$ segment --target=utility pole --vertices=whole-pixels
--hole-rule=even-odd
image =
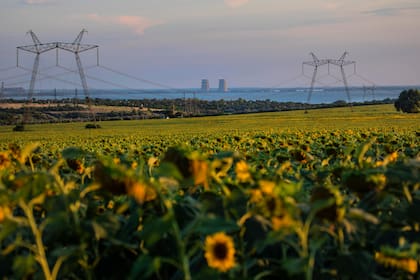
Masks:
[[[17,67],[19,67],[19,50],[25,51],[27,52],[34,53],[35,57],[33,65],[30,83],[28,91],[28,96],[26,104],[25,103],[24,114],[22,124],[23,125],[29,121],[31,116],[30,107],[33,101],[33,96],[36,79],[38,73],[40,57],[41,54],[57,48],[57,43],[49,43],[43,44],[32,30],[28,31],[31,37],[34,44],[33,45],[21,46],[17,47]]]
[[[3,98],[4,92],[4,83],[2,80],[1,84],[0,93],[0,98]]]
[[[74,102],[74,106],[76,109],[78,105],[78,101],[77,98],[78,100],[78,95],[77,88],[75,88],[75,93]]]
[[[99,63],[99,59],[98,50],[99,46],[95,45],[85,44],[81,44],[81,41],[85,32],[86,34],[88,30],[82,29],[82,30],[71,44],[69,43],[59,43],[58,48],[75,54],[75,58],[77,66],[83,89],[87,103],[92,119],[96,127],[96,117],[92,107],[91,99],[90,98],[85,74],[83,68],[80,56],[79,54],[88,50],[97,49],[97,63]]]
[[[87,32],[84,28],[72,43],[60,42],[42,43],[31,29],[28,33],[31,35],[32,40],[34,43],[33,45],[21,46],[17,47],[17,54],[16,63],[19,68],[19,52],[20,50],[36,54],[35,55],[34,63],[33,63],[31,79],[28,91],[28,98],[22,123],[25,124],[30,119],[30,111],[29,107],[32,102],[36,80],[39,68],[39,63],[41,54],[56,49],[56,65],[59,66],[59,49],[64,50],[75,54],[75,58],[84,93],[87,101],[90,113],[94,122],[96,123],[96,118],[91,106],[87,83],[80,56],[79,54],[88,50],[97,49],[97,65],[99,62],[99,45],[81,44],[82,36]]]
[[[309,106],[313,91],[316,80],[317,73],[320,67],[324,65],[328,65],[328,74],[330,74],[330,65],[334,65],[339,67],[341,73],[342,79],[347,97],[348,98],[349,106],[352,107],[349,88],[345,72],[344,67],[348,65],[354,64],[354,68],[356,63],[355,61],[346,61],[345,58],[348,54],[348,52],[344,52],[342,56],[338,59],[318,59],[316,55],[311,52],[310,54],[314,60],[303,62],[302,67],[303,70],[305,64],[314,68],[312,76],[311,83],[307,100],[307,106]],[[304,112],[307,113],[307,108]]]

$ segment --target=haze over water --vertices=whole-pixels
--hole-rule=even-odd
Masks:
[[[211,101],[216,100],[235,100],[239,99],[250,100],[268,100],[280,102],[291,102],[306,103],[308,99],[309,88],[233,88],[225,92],[220,92],[216,89],[212,89],[208,92],[204,92],[199,89],[189,89],[167,90],[156,89],[146,90],[133,90],[111,89],[105,90],[93,89],[89,91],[89,97],[95,98],[121,100],[140,99],[164,99],[187,98],[194,98]],[[349,88],[350,102],[360,102],[389,99],[396,99],[401,91],[408,87],[402,87],[395,86],[391,87],[363,88],[364,87]],[[310,102],[311,104],[332,103],[338,101],[342,101],[349,102],[347,95],[344,87],[324,88],[317,87],[313,91]],[[35,93],[33,97],[40,100],[69,99],[76,98],[83,99],[84,95],[82,91],[78,90],[42,90]],[[4,98],[11,98],[19,100],[26,99],[27,95],[23,92],[19,94],[14,94],[8,93],[4,94]]]

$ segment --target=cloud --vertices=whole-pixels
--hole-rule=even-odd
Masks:
[[[250,1],[248,0],[224,0],[224,3],[230,7],[234,8],[242,6],[248,3]]]
[[[119,16],[103,16],[96,14],[88,14],[87,17],[91,20],[96,22],[105,23],[111,23],[120,25],[125,26],[129,28],[137,34],[142,35],[144,34],[145,30],[153,26],[160,25],[164,23],[163,21],[150,19],[144,17],[138,16],[125,15]]]
[[[37,5],[48,4],[54,2],[51,0],[24,0],[23,2],[24,4],[33,5]]]
[[[378,9],[366,11],[362,12],[365,14],[369,14],[377,16],[393,16],[398,15],[403,12],[420,10],[420,6],[416,7],[391,7]]]
[[[163,24],[163,21],[153,20],[142,17],[136,16],[120,16],[116,18],[116,20],[119,24],[124,25],[128,27],[133,29],[135,33],[142,35],[147,28],[158,25]]]

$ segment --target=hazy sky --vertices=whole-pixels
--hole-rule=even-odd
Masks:
[[[42,42],[65,41],[72,42],[83,27],[89,30],[81,42],[100,45],[100,64],[139,77],[175,87],[198,87],[202,78],[209,78],[211,86],[215,87],[219,78],[226,78],[230,86],[268,86],[281,85],[287,80],[300,74],[303,61],[312,60],[308,53],[313,52],[321,58],[338,58],[346,49],[349,53],[348,59],[357,61],[357,73],[380,85],[420,85],[420,2],[416,0],[297,0],[291,1],[270,0],[90,0],[1,0],[0,19],[0,70],[16,64],[16,47],[33,44],[26,32],[32,29]],[[123,83],[129,87],[149,87],[135,81],[122,81],[120,77],[103,72],[103,77],[118,84]],[[84,66],[91,65],[97,55],[85,53],[83,59]],[[345,70],[352,76],[353,67]],[[310,76],[312,70],[308,68],[304,71]],[[5,74],[4,70],[0,75],[0,81]],[[25,62],[30,69],[32,62]],[[29,56],[28,61],[34,58]]]

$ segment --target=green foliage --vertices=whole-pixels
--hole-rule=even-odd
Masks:
[[[89,141],[77,138],[28,145],[10,144],[0,151],[0,279],[60,279],[198,279],[202,278],[229,279],[416,279],[419,275],[420,150],[420,141],[415,129],[347,129],[243,130],[217,131],[208,126],[207,133],[190,135],[166,133],[116,136],[94,130]],[[235,265],[224,272],[210,266],[206,258],[205,239],[221,231],[233,239],[235,254]]]
[[[394,104],[397,111],[401,111],[405,113],[419,113],[420,111],[420,91],[417,89],[409,89],[401,92],[398,99],[396,100]]]
[[[95,129],[100,128],[102,127],[98,124],[94,124],[88,123],[90,124],[86,124],[85,127],[87,129]]]
[[[22,124],[17,124],[13,129],[13,131],[19,131],[17,132],[21,131],[24,131],[25,129],[24,125]]]

